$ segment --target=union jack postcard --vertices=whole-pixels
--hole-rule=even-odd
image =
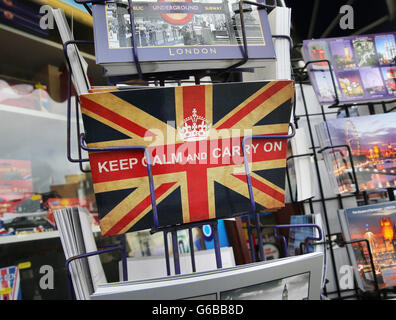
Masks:
[[[147,88],[87,94],[80,96],[87,147],[102,149],[109,147],[146,146],[152,168],[158,215],[158,225],[154,225],[149,186],[146,154],[141,150],[118,150],[89,152],[89,156],[102,234],[106,236],[121,234],[127,232],[230,217],[250,212],[251,206],[244,162],[244,154],[250,167],[253,192],[257,210],[273,209],[283,207],[285,199],[285,173],[287,140],[279,138],[251,139],[247,137],[261,135],[284,135],[288,134],[294,89],[294,82],[286,80],[153,88]]]
[[[0,268],[0,300],[21,300],[20,282],[19,271],[18,267],[14,266],[9,267]]]

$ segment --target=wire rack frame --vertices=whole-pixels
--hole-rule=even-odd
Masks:
[[[373,104],[382,104],[384,114],[390,112],[396,108],[387,109],[387,104],[394,103],[396,100],[376,101],[371,101],[360,103],[344,104],[340,104],[340,100],[337,91],[335,80],[332,71],[332,66],[330,61],[326,59],[307,61],[303,67],[293,69],[295,77],[299,75],[300,79],[295,81],[299,84],[305,112],[300,115],[295,115],[294,122],[295,126],[298,127],[298,122],[301,117],[306,118],[308,127],[309,135],[313,152],[305,155],[294,155],[288,158],[311,155],[309,156],[313,156],[320,196],[319,199],[315,199],[316,202],[320,202],[322,206],[328,237],[325,243],[329,245],[329,249],[332,262],[332,269],[334,276],[336,287],[336,292],[326,292],[327,295],[336,293],[338,299],[343,299],[352,297],[363,298],[366,296],[356,289],[356,285],[354,289],[341,290],[338,275],[334,254],[333,243],[342,244],[348,244],[343,240],[332,240],[331,237],[339,234],[332,234],[330,227],[326,203],[326,201],[333,200],[338,200],[340,210],[344,209],[342,201],[343,198],[352,197],[362,194],[364,198],[365,204],[369,204],[369,200],[366,191],[360,191],[358,185],[354,163],[349,145],[329,146],[324,148],[316,147],[314,143],[313,135],[310,117],[315,116],[321,116],[325,122],[327,113],[324,112],[323,104],[321,104],[321,113],[313,114],[309,113],[303,87],[304,82],[301,78],[306,72],[307,67],[311,64],[316,63],[324,63],[328,64],[331,80],[335,95],[335,102],[327,108],[337,108],[345,110],[346,117],[350,117],[349,108],[355,106],[369,106],[370,114],[375,114]],[[320,176],[317,153],[321,153],[328,149],[336,149],[339,148],[346,148],[348,152],[348,157],[351,165],[353,178],[355,182],[356,190],[353,194],[339,194],[331,198],[325,198],[323,190],[323,185]],[[381,291],[378,285],[378,281],[375,274],[373,256],[369,253],[369,260],[373,275],[375,296],[377,298],[382,299]],[[394,188],[387,188],[389,200],[391,201],[395,200],[393,192]],[[312,203],[314,199],[310,198],[302,201],[304,203],[309,202],[311,213],[314,213]],[[342,296],[342,292],[355,290],[356,294],[352,296]],[[353,241],[353,243],[364,243],[365,239]],[[367,241],[366,245],[371,254],[370,244]],[[302,47],[302,44],[298,44],[294,47]],[[291,197],[292,202],[297,203],[292,196]],[[291,186],[289,181],[289,189],[291,192]],[[287,172],[287,179],[291,179],[290,178]],[[309,80],[306,84],[312,84]]]
[[[125,150],[140,150],[144,152],[148,158],[148,175],[153,215],[153,227],[150,233],[163,232],[164,236],[165,253],[167,272],[170,276],[170,267],[167,234],[171,232],[172,241],[174,264],[176,274],[181,274],[178,248],[177,243],[177,231],[188,229],[191,249],[191,261],[193,273],[196,269],[192,233],[192,228],[210,224],[213,230],[216,261],[217,269],[222,267],[221,256],[217,226],[218,219],[174,226],[164,227],[158,227],[158,219],[151,165],[149,159],[149,151],[144,147],[110,147],[103,149],[91,148],[86,145],[84,133],[80,133],[80,121],[79,98],[76,96],[75,103],[78,146],[78,158],[72,158],[71,133],[71,103],[72,69],[67,50],[68,46],[73,45],[92,45],[93,41],[77,40],[73,40],[64,44],[64,51],[67,64],[69,68],[67,113],[68,117],[67,130],[67,157],[70,162],[78,163],[82,172],[90,172],[83,167],[83,163],[89,163],[89,158],[82,158],[82,150],[89,152]],[[249,243],[252,244],[252,235],[250,223],[250,214],[255,215],[256,223],[256,228],[259,241],[259,257],[261,261],[265,260],[262,240],[261,229],[265,228],[269,226],[261,226],[259,222],[259,213],[256,211],[249,169],[246,156],[244,153],[244,162],[251,205],[250,211],[239,215],[248,217],[248,225]],[[243,3],[254,5],[261,9],[275,8],[272,6],[249,1],[239,0],[239,6],[243,43],[243,60],[228,68],[220,70],[210,70],[213,72],[220,74],[234,71],[248,61],[247,41],[243,13]],[[141,71],[140,64],[136,53],[134,50],[134,63],[136,64],[139,75],[139,79],[146,80],[158,81],[163,85],[165,79],[180,80],[180,75],[175,78],[171,74],[163,75],[153,75],[145,76]],[[283,135],[263,136],[255,136],[245,137],[242,142],[242,146],[249,139],[290,139],[295,133],[293,124],[289,124],[292,129],[292,134]],[[317,241],[322,239],[322,233],[320,227],[314,224],[304,225],[292,224],[294,225],[279,225],[271,226],[275,230],[280,228],[305,227],[319,230],[320,238],[307,238],[306,242],[314,240]],[[196,80],[196,84],[199,84],[200,77],[207,75],[208,71],[201,72],[190,72],[182,75],[182,78],[193,75]],[[76,3],[83,4],[91,14],[92,13],[87,3],[94,4],[103,3],[103,0],[92,1],[75,0]],[[285,39],[290,42],[290,50],[294,49],[292,40],[289,36],[277,35],[272,35],[272,39]],[[78,257],[72,257],[67,262],[68,267],[70,262],[87,256],[83,255]],[[251,244],[251,259],[255,262],[255,253]],[[129,12],[132,16],[131,6],[128,7]],[[132,38],[134,38],[134,31],[132,28]],[[283,236],[283,244],[287,244]]]

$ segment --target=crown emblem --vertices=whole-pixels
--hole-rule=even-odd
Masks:
[[[205,117],[199,116],[198,117],[196,108],[193,108],[192,115],[184,119],[180,127],[177,128],[180,137],[185,141],[191,141],[206,140],[209,135],[209,131],[211,127],[208,120]]]

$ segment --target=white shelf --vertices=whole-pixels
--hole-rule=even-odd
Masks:
[[[11,152],[25,150],[27,155],[29,150],[38,156],[59,155],[66,157],[66,149],[67,117],[61,114],[47,112],[18,107],[11,106],[0,104],[0,117],[1,121],[0,132],[0,136],[3,137],[0,141],[0,149],[3,152]],[[74,147],[76,142],[75,133],[75,120],[72,118],[72,142]],[[82,123],[80,123],[81,128],[82,130]]]
[[[36,110],[20,107],[11,106],[2,104],[0,104],[0,113],[5,112],[12,113],[24,116],[48,119],[55,120],[66,121],[67,117],[66,116],[54,113]]]
[[[0,239],[0,245],[15,243],[40,240],[54,238],[59,237],[59,232],[57,231],[50,231],[48,232],[35,233],[29,234],[19,235],[1,236]]]
[[[24,242],[29,241],[33,241],[49,239],[54,238],[59,238],[59,231],[48,231],[50,232],[45,232],[35,233],[20,235],[0,236],[0,245],[10,244]],[[91,230],[95,233],[100,232],[100,228],[98,226],[94,226]]]

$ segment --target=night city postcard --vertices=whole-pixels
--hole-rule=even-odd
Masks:
[[[366,191],[376,189],[381,189],[394,188],[396,183],[396,117],[393,113],[382,114],[329,120],[320,124],[320,128],[327,141],[321,141],[321,145],[326,145],[339,146],[329,151],[326,155],[331,161],[325,161],[329,171],[334,171],[338,183],[339,193],[346,193],[356,191],[351,164],[349,158],[347,146],[351,149],[353,163],[358,185],[360,191]]]
[[[364,239],[368,240],[372,254],[374,267],[379,288],[388,288],[396,286],[396,255],[395,251],[396,237],[395,229],[396,221],[396,201],[352,208],[345,209],[345,215],[351,240]],[[354,253],[358,270],[365,286],[372,287],[374,283],[374,279],[367,246],[363,243],[356,243],[354,246]]]

